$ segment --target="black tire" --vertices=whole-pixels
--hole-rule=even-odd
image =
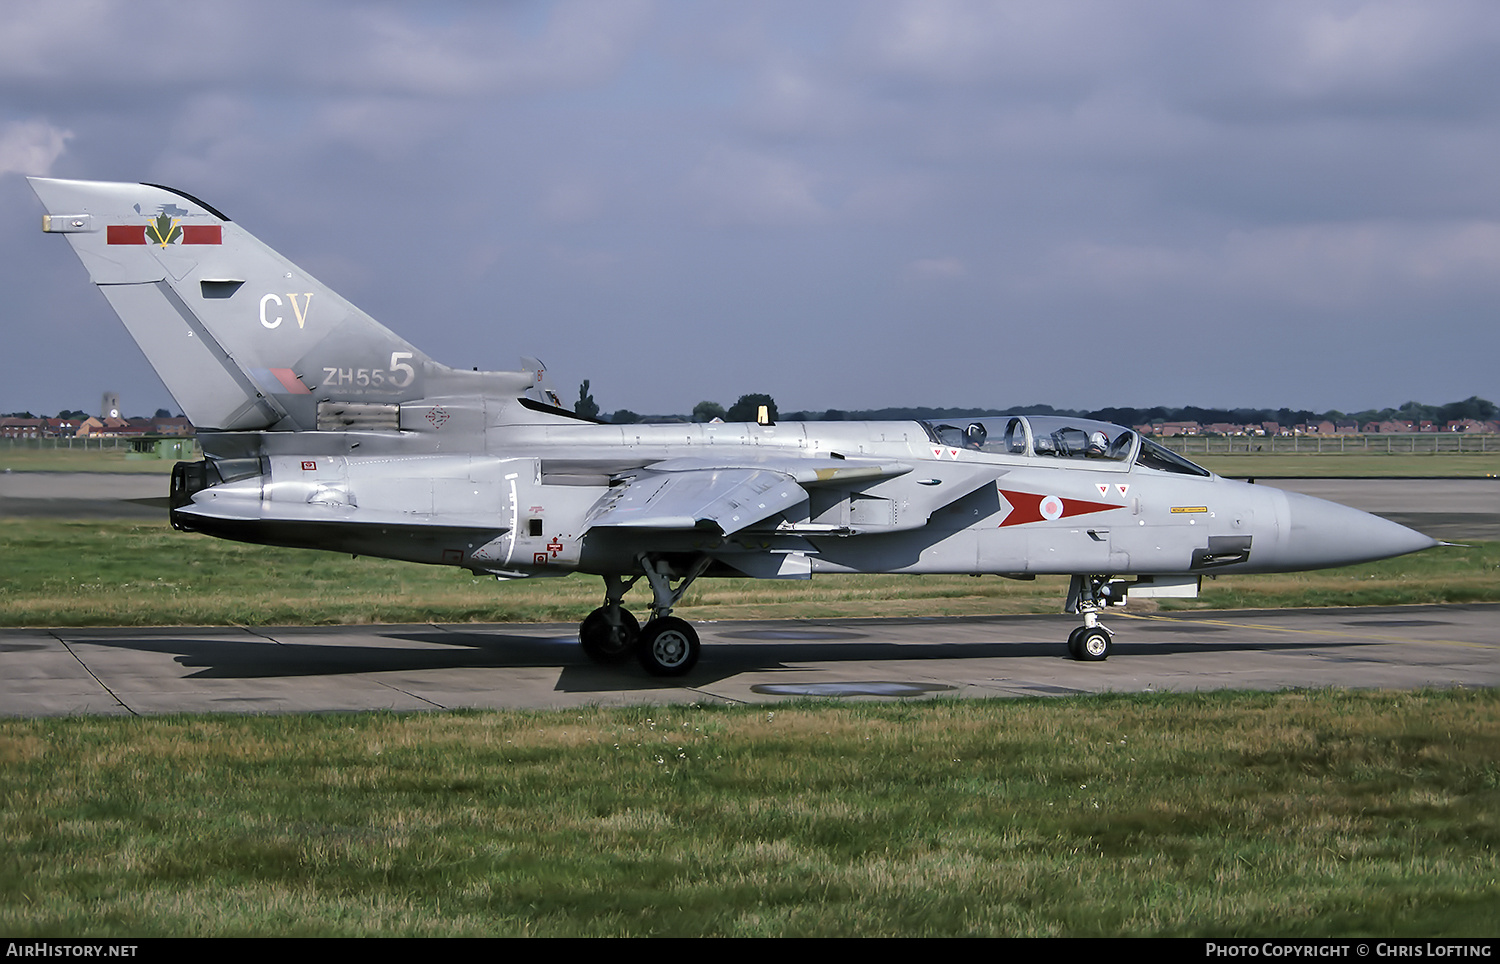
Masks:
[[[689,623],[676,617],[665,617],[649,622],[641,632],[637,655],[642,665],[650,674],[658,676],[678,676],[686,673],[695,665],[699,657],[700,645],[697,633]]]
[[[1112,647],[1112,639],[1110,633],[1102,627],[1084,628],[1077,638],[1077,658],[1082,661],[1104,661],[1109,657]]]
[[[582,647],[592,661],[603,664],[615,664],[626,661],[636,650],[640,637],[640,624],[635,616],[624,608],[619,609],[620,623],[618,629],[610,624],[605,606],[590,613],[580,625],[579,637]]]
[[[1079,645],[1079,639],[1088,627],[1076,627],[1070,634],[1067,641],[1067,645],[1069,656],[1077,661],[1083,659]]]

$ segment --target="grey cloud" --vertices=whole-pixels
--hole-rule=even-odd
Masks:
[[[1267,404],[1346,408],[1497,395],[1494,357],[1500,142],[1500,11],[1491,4],[1306,0],[1247,4],[878,2],[720,6],[689,3],[360,4],[93,2],[5,5],[0,53],[0,170],[166,182],[207,199],[442,360],[497,368],[537,354],[564,389],[588,377],[605,408],[682,412],[699,400],[770,390],[785,409],[897,405]],[[65,250],[35,232],[35,205],[16,174],[0,174],[0,250],[22,282],[11,295],[16,343],[0,383],[0,409],[89,406],[106,379],[147,408],[170,404]],[[1429,345],[1466,345],[1456,358]]]
[[[411,7],[349,3],[307,4],[281,0],[257,3],[222,2],[185,5],[164,0],[55,0],[47,4],[8,4],[6,31],[0,32],[0,83],[43,83],[65,89],[87,88],[100,83],[169,95],[215,83],[244,90],[308,95],[349,92],[447,97],[475,97],[526,89],[569,88],[601,81],[624,62],[650,17],[650,5],[640,2],[566,2],[544,5],[437,3]]]

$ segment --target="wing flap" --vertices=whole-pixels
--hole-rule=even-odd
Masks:
[[[686,457],[662,461],[647,467],[654,472],[678,472],[708,470],[745,469],[777,472],[802,486],[811,485],[869,482],[900,476],[912,471],[912,465],[896,461],[821,458],[722,460]]]
[[[806,491],[782,471],[750,468],[689,468],[657,472],[653,466],[615,487],[590,511],[585,528],[618,527],[669,530],[706,529],[728,535],[798,505],[808,497]]]

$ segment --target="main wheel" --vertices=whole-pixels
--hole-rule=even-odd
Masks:
[[[1084,661],[1102,661],[1108,659],[1112,646],[1112,639],[1110,633],[1102,627],[1086,628],[1077,636],[1077,659]]]
[[[650,621],[642,630],[637,655],[642,665],[651,675],[664,676],[682,675],[692,668],[699,656],[700,644],[696,631],[684,620],[669,616]]]
[[[624,608],[619,609],[619,626],[612,625],[608,617],[608,607],[600,607],[588,615],[580,625],[579,638],[585,653],[595,662],[609,664],[625,661],[635,650],[640,639],[640,624],[635,616]]]

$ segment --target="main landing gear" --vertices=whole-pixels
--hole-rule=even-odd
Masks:
[[[708,556],[700,557],[686,572],[678,574],[666,560],[650,558],[644,553],[636,558],[653,592],[651,617],[643,628],[632,614],[621,606],[624,595],[641,577],[635,576],[627,580],[617,575],[605,575],[606,603],[588,615],[580,625],[579,637],[586,654],[596,662],[607,664],[624,662],[634,655],[649,674],[661,676],[682,675],[692,668],[699,656],[700,644],[697,633],[688,622],[670,615],[671,608],[678,602],[689,586],[711,564]],[[670,583],[675,576],[679,580],[675,589]]]
[[[1088,575],[1074,575],[1071,581],[1066,608],[1066,612],[1083,614],[1084,624],[1071,632],[1068,639],[1068,652],[1073,659],[1081,661],[1103,661],[1109,657],[1112,647],[1112,633],[1099,621],[1099,613],[1109,604],[1123,604],[1124,596],[1117,584],[1112,584],[1108,576]]]

